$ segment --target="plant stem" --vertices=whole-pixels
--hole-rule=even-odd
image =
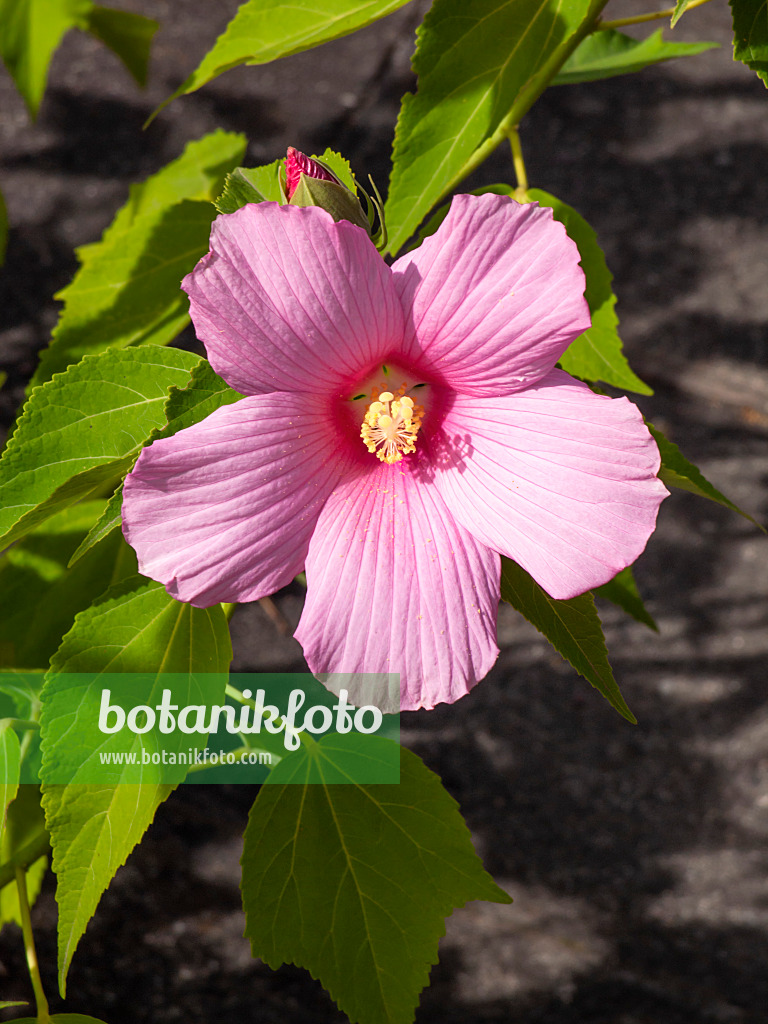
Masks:
[[[478,147],[466,163],[442,191],[438,202],[448,195],[470,174],[482,164],[485,160],[509,134],[510,129],[518,124],[534,103],[549,85],[568,58],[588,35],[596,30],[596,22],[600,13],[609,0],[591,0],[590,8],[578,30],[555,48],[546,61],[521,90],[511,108],[492,135]]]
[[[512,152],[514,170],[518,189],[523,191],[527,191],[528,187],[527,175],[524,162],[519,135],[518,126],[515,125],[508,130],[508,136]]]
[[[671,18],[675,11],[674,7],[660,11],[647,13],[640,15],[607,21],[601,21],[595,26],[595,30],[599,31],[611,29],[615,29],[630,25],[642,23],[655,20]],[[687,5],[686,11],[690,10],[703,4],[709,2],[709,0],[693,0]]]
[[[50,1020],[48,1005],[41,980],[32,930],[30,910],[27,893],[25,872],[23,868],[17,867],[15,872],[27,964],[36,1002],[38,1024],[49,1024]]]

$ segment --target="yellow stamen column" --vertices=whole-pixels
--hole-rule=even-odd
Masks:
[[[407,454],[415,451],[415,443],[417,434],[422,422],[423,410],[414,404],[413,399],[403,393],[403,387],[397,396],[388,391],[381,392],[369,405],[361,429],[361,436],[369,452],[374,453],[381,461],[391,464],[398,462]]]

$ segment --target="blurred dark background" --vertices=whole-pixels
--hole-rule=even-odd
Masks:
[[[661,631],[656,636],[609,606],[602,609],[617,678],[640,723],[630,727],[508,607],[499,612],[501,656],[491,675],[457,706],[403,716],[404,740],[436,770],[460,803],[487,867],[516,900],[511,907],[475,904],[453,915],[417,1019],[420,1023],[502,1021],[524,1024],[765,1024],[768,1019],[768,662],[768,541],[748,520],[679,491],[662,506],[659,528],[637,568],[638,581]],[[551,191],[578,209],[596,229],[615,274],[623,336],[633,365],[657,390],[639,405],[723,491],[758,518],[765,518],[768,481],[768,93],[754,75],[730,59],[729,9],[722,0],[686,14],[673,36],[719,41],[723,49],[623,78],[550,90],[523,121],[522,140],[531,184]],[[237,7],[236,0],[112,0],[160,21],[147,92],[139,92],[114,57],[91,38],[73,31],[56,56],[38,124],[32,125],[6,73],[0,73],[0,181],[12,223],[7,262],[0,275],[0,367],[10,375],[0,395],[1,424],[7,427],[58,312],[52,296],[77,269],[72,247],[97,239],[129,188],[179,154],[185,142],[219,126],[248,134],[248,163],[271,162],[291,144],[310,153],[330,145],[346,153],[360,179],[371,173],[384,192],[399,96],[414,84],[408,67],[414,32],[427,4],[419,0],[362,33],[274,65],[236,70],[167,108],[146,132],[142,122],[193,68]],[[253,793],[245,787],[197,787],[175,793],[114,882],[82,940],[70,974],[67,1007],[118,1024],[340,1021],[338,1011],[308,974],[289,966],[275,973],[250,957],[239,906],[239,838]],[[242,607],[232,620],[237,671],[302,670],[301,650],[289,634],[300,612],[300,592],[289,588],[277,596],[278,626],[259,605]],[[0,998],[29,998],[19,930],[8,926],[0,937]],[[49,997],[55,993],[55,888],[50,876],[34,914]],[[466,186],[511,179],[511,161],[503,147]],[[649,9],[640,0],[610,6],[608,18]]]

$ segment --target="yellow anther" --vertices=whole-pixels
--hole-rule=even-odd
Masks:
[[[368,406],[361,429],[361,436],[369,451],[388,464],[399,462],[405,454],[415,451],[415,440],[422,421],[423,411],[420,407],[416,406],[411,398],[400,393],[396,400],[393,393],[384,391]]]

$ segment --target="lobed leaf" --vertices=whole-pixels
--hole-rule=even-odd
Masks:
[[[152,429],[165,423],[163,410],[169,386],[186,383],[198,357],[178,349],[144,346],[87,357],[33,392],[24,407],[16,429],[0,459],[0,550],[64,507],[84,497],[106,481],[122,475]]]
[[[158,22],[138,14],[97,5],[93,5],[87,16],[87,30],[106,45],[123,63],[138,85],[143,88],[146,84],[151,45],[154,35],[160,26]]]
[[[240,65],[259,65],[309,49],[356,31],[403,7],[410,0],[326,0],[321,4],[297,0],[287,6],[283,0],[246,0],[197,68],[161,106],[156,113],[177,97],[197,90],[220,74]]]
[[[0,863],[5,865],[22,854],[24,848],[33,843],[45,833],[45,822],[40,800],[39,785],[20,785],[17,796],[8,808],[7,825],[0,842]],[[0,928],[4,923],[14,922],[21,925],[21,916],[15,879],[0,888]],[[26,868],[25,875],[28,901],[32,907],[38,897],[48,865],[48,856],[43,853]]]
[[[86,608],[108,587],[137,571],[135,555],[118,532],[68,572],[67,565],[69,558],[104,507],[104,500],[82,502],[61,511],[7,551],[0,561],[0,667],[11,666],[17,669],[47,669],[49,661],[73,623],[76,613]]]
[[[648,612],[638,590],[631,567],[627,567],[617,574],[614,579],[605,584],[594,589],[593,594],[612,602],[623,610],[637,621],[658,632],[658,627],[655,621]]]
[[[589,12],[588,0],[435,0],[418,33],[413,69],[418,75],[418,91],[404,96],[396,130],[389,193],[385,212],[392,253],[403,245],[435,203],[444,196],[477,148],[492,136],[511,109],[521,90],[562,43],[572,37]]]
[[[637,72],[646,67],[675,58],[695,55],[717,47],[717,43],[704,42],[694,43],[665,42],[661,28],[645,39],[638,40],[613,29],[603,29],[588,35],[565,63],[559,73],[552,81],[552,85],[561,85],[592,81]]]
[[[348,734],[327,736],[287,756],[274,768],[252,807],[244,838],[242,891],[247,933],[254,954],[275,968],[288,961],[309,969],[351,1020],[374,1024],[410,1024],[422,988],[428,983],[430,965],[436,962],[438,940],[444,932],[443,919],[456,907],[474,899],[511,902],[483,869],[457,805],[430,770],[410,751],[402,749],[399,785],[337,785],[349,777],[355,762],[385,756],[385,748],[392,740]]]
[[[623,346],[618,333],[618,319],[615,313],[616,297],[612,289],[613,276],[608,268],[594,230],[578,212],[552,195],[539,189],[529,189],[526,198],[552,209],[555,219],[563,223],[569,236],[577,244],[586,278],[585,294],[592,317],[592,326],[571,344],[559,361],[559,366],[580,379],[599,381],[643,394],[653,394],[652,390],[631,369],[623,353]]]
[[[212,369],[207,361],[202,359],[193,370],[188,384],[182,388],[171,386],[165,406],[166,426],[155,429],[144,442],[144,447],[157,438],[170,436],[179,430],[200,422],[221,406],[239,400],[242,396],[227,385]],[[109,500],[101,515],[70,559],[69,565],[72,566],[96,544],[121,524],[122,481]]]
[[[678,447],[650,423],[646,423],[659,448],[661,456],[661,467],[658,474],[659,478],[665,485],[679,488],[708,499],[734,511],[759,526],[755,519],[732,502],[708,481],[697,467],[683,456]]]
[[[508,558],[502,556],[501,598],[510,604],[538,629],[564,658],[594,687],[599,691],[618,712],[630,722],[636,723],[636,719],[623,699],[610,666],[600,620],[592,596],[589,592],[568,600],[556,600],[549,596],[524,569]]]
[[[6,825],[6,815],[9,805],[14,801],[19,787],[21,763],[21,751],[18,737],[10,721],[6,719],[0,719],[0,848]]]
[[[132,185],[128,202],[121,208],[99,242],[77,249],[81,266],[73,281],[56,296],[65,303],[49,347],[42,354],[31,387],[42,383],[88,353],[102,352],[109,348],[150,343],[163,345],[175,338],[188,321],[188,301],[180,286],[181,279],[208,250],[210,226],[216,211],[211,204],[221,190],[225,174],[240,162],[246,144],[243,136],[217,131],[187,145],[182,155],[140,185]]]
[[[77,771],[86,751],[95,752],[110,739],[98,731],[98,704],[80,705],[89,686],[97,686],[99,674],[121,672],[149,673],[148,692],[137,692],[137,703],[159,703],[162,687],[162,673],[190,673],[190,703],[214,704],[223,702],[228,668],[232,655],[226,618],[220,605],[201,610],[172,600],[161,585],[135,576],[109,591],[99,602],[79,614],[53,660],[43,693],[41,724],[43,755],[43,802],[53,850],[53,866],[58,878],[60,987],[63,995],[68,969],[77,944],[105,889],[151,822],[158,807],[175,786],[157,781],[160,770],[148,765],[142,784],[121,785],[122,778],[135,783],[130,766],[116,767],[113,783],[77,785]],[[55,785],[47,781],[71,769],[73,785]],[[78,682],[75,673],[91,673],[90,681]]]
[[[0,0],[0,54],[26,104],[32,119],[36,117],[44,93],[51,59],[66,32],[74,27],[87,28],[88,15],[93,5],[91,0]]]
[[[283,202],[278,176],[283,160],[279,159],[270,164],[252,168],[239,167],[227,175],[223,192],[214,203],[220,214],[229,214],[250,203],[258,203],[266,201]]]
[[[734,33],[734,60],[740,61],[753,70],[768,88],[768,0],[728,0],[731,8]]]
[[[674,28],[682,15],[693,0],[677,0],[671,18],[671,27]]]

